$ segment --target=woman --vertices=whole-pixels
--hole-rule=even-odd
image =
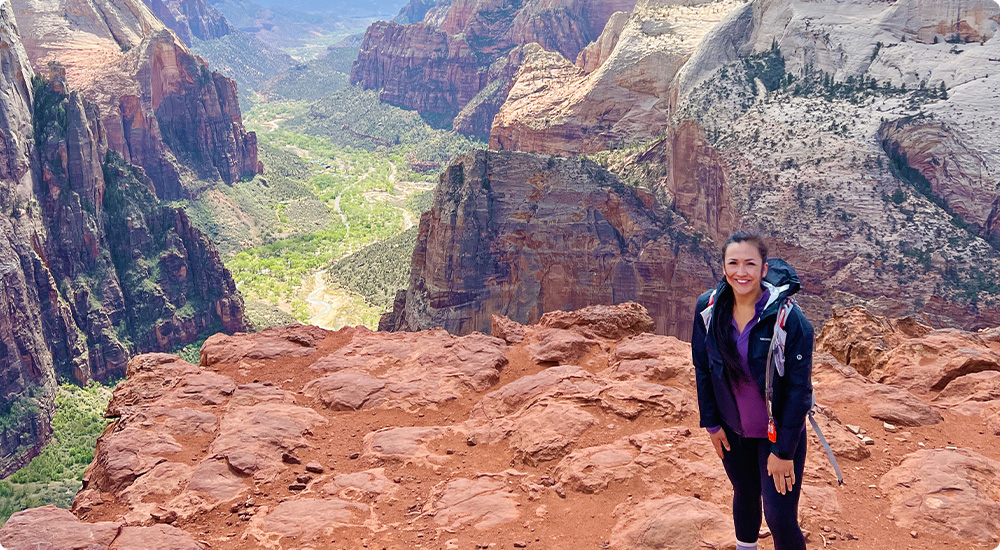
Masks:
[[[811,370],[814,330],[796,304],[786,320],[785,364],[783,376],[773,375],[772,423],[769,418],[765,393],[768,352],[776,318],[786,299],[800,289],[797,276],[792,268],[782,260],[767,258],[767,248],[759,236],[739,231],[729,237],[722,249],[725,277],[715,290],[704,293],[697,301],[692,342],[693,361],[695,365],[701,426],[706,428],[734,489],[733,510],[738,550],[756,550],[762,510],[773,537],[775,550],[805,550],[805,541],[797,520],[797,510],[806,453],[805,419],[812,403]]]

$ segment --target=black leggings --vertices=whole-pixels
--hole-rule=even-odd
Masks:
[[[795,483],[792,490],[783,495],[777,492],[772,477],[767,474],[767,460],[770,453],[771,442],[766,439],[752,438],[742,438],[727,431],[727,437],[731,450],[724,452],[723,465],[734,487],[733,510],[736,536],[739,541],[750,543],[757,541],[762,519],[762,509],[773,538],[775,550],[806,550],[806,545],[802,532],[798,524],[797,513],[806,453],[806,433],[804,425],[793,461],[795,476]]]

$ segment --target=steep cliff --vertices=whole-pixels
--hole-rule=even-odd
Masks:
[[[153,14],[169,28],[182,40],[190,46],[193,38],[208,40],[220,38],[235,31],[222,14],[204,0],[143,0],[146,6],[150,8]]]
[[[272,45],[264,42],[251,35],[233,27],[221,12],[204,0],[143,0],[146,6],[195,53],[205,59],[211,69],[232,79],[244,93],[244,103],[252,90],[257,90],[263,83],[296,64],[292,58]]]
[[[199,190],[190,183],[195,179],[231,182],[261,169],[256,157],[256,136],[243,130],[234,82],[213,72],[193,54],[139,0],[128,0],[122,4],[105,2],[82,3],[77,0],[62,0],[50,3],[33,0],[14,0],[13,4],[22,28],[26,50],[35,69],[43,73],[53,61],[64,67],[68,84],[98,106],[109,146],[129,162],[141,166],[153,180],[160,198],[171,199],[196,195]]]
[[[636,0],[616,0],[609,2],[587,2],[580,0],[530,1],[513,3],[488,0],[459,0],[439,3],[433,7],[411,3],[404,11],[404,20],[424,11],[423,21],[406,25],[390,22],[377,22],[367,30],[358,59],[353,68],[351,79],[366,88],[379,88],[382,100],[419,111],[424,115],[447,125],[482,91],[487,95],[477,101],[481,112],[463,117],[464,121],[456,125],[456,130],[481,136],[489,135],[490,124],[510,86],[516,66],[494,67],[518,56],[510,57],[513,49],[535,42],[547,50],[559,52],[574,59],[588,44],[599,36],[613,12],[632,9]]]
[[[492,314],[503,315],[519,322],[535,322],[546,312],[592,305],[637,301],[649,310],[658,333],[689,337],[695,297],[713,284],[715,265],[713,253],[699,247],[700,236],[694,236],[680,217],[659,206],[650,195],[622,185],[616,177],[592,162],[520,153],[479,151],[461,156],[444,172],[435,193],[433,209],[422,216],[408,290],[399,293],[393,312],[384,315],[379,329],[408,331],[440,326],[458,334],[489,330]]]
[[[160,205],[145,174],[109,150],[99,109],[69,89],[59,69],[43,77],[33,75],[17,31],[8,1],[0,2],[0,22],[3,26],[3,92],[0,96],[0,135],[5,148],[0,178],[0,263],[3,267],[5,306],[0,316],[0,361],[3,433],[0,439],[0,475],[7,475],[46,442],[56,377],[83,383],[120,377],[132,352],[168,350],[190,342],[209,330],[245,331],[242,302],[229,275],[208,239],[191,225],[183,213]]]
[[[55,283],[37,253],[32,237],[40,223],[32,214],[31,203],[38,173],[33,137],[31,81],[32,71],[21,43],[8,0],[0,0],[0,172],[0,278],[3,290],[0,294],[0,414],[4,422],[0,434],[0,475],[7,475],[37,451],[51,430],[49,422],[54,405],[56,381],[52,355],[48,345],[49,337],[61,327],[72,326],[72,318],[64,304],[51,298],[58,296]]]

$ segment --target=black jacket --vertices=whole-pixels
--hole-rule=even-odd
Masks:
[[[811,371],[814,334],[813,327],[796,304],[785,325],[787,332],[785,351],[785,375],[780,377],[775,374],[773,382],[773,413],[777,434],[777,442],[772,445],[772,452],[782,459],[790,459],[794,456],[807,415],[812,405]],[[711,332],[707,332],[702,313],[707,308],[712,290],[701,295],[697,302],[692,341],[692,352],[696,375],[701,427],[721,426],[736,434],[743,435],[738,410],[728,379],[724,374],[723,361]],[[768,259],[769,268],[764,282],[771,292],[768,302],[757,324],[751,329],[748,361],[752,375],[759,387],[763,398],[765,385],[765,364],[777,313],[786,297],[798,291],[800,287],[797,275],[790,265],[779,259]],[[718,295],[729,286],[724,279],[716,289]],[[712,323],[716,322],[718,312],[713,309]]]

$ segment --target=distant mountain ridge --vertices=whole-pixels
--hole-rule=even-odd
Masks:
[[[613,0],[605,2],[588,2],[581,0],[560,0],[553,2],[535,0],[514,4],[498,3],[481,0],[441,0],[434,5],[410,3],[402,12],[404,20],[409,21],[423,13],[423,20],[404,25],[394,22],[378,22],[369,27],[350,80],[368,89],[379,89],[382,101],[417,110],[428,119],[466,134],[482,137],[488,136],[492,120],[506,96],[521,60],[523,46],[538,42],[544,49],[575,57],[589,43],[598,37],[614,11],[631,10],[636,0]]]

